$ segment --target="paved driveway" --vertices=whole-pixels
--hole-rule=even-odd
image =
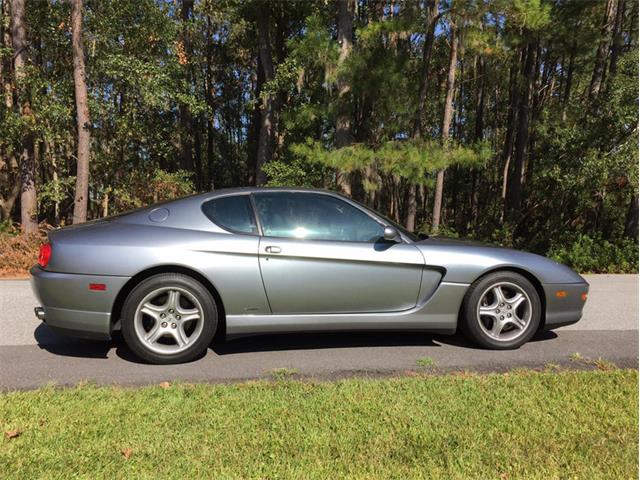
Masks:
[[[189,364],[169,366],[146,365],[138,362],[118,338],[111,342],[93,342],[64,337],[56,334],[35,319],[33,311],[36,301],[31,292],[28,281],[0,280],[0,389],[31,388],[47,383],[72,384],[85,380],[106,384],[141,384],[180,380],[189,381],[231,381],[269,376],[274,368],[294,369],[301,375],[319,378],[333,378],[354,375],[386,375],[418,369],[417,360],[429,356],[439,370],[469,369],[481,371],[494,370],[498,371],[521,366],[541,367],[548,363],[571,364],[570,356],[577,352],[589,359],[603,358],[622,366],[638,366],[638,275],[591,275],[586,277],[591,286],[584,317],[578,324],[538,335],[534,340],[516,351],[498,352],[476,349],[461,338],[417,333],[346,333],[271,335],[238,338],[213,346],[203,358]]]

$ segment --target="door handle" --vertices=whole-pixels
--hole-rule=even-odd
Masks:
[[[279,253],[281,252],[281,248],[277,246],[267,246],[264,250],[268,253]]]

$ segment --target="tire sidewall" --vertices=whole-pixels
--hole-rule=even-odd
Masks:
[[[542,306],[539,294],[533,284],[523,275],[513,272],[496,272],[480,278],[471,285],[465,296],[463,307],[462,330],[471,339],[482,347],[490,349],[504,350],[517,348],[531,339],[538,329],[542,316]],[[514,283],[524,290],[529,297],[532,317],[523,335],[509,341],[498,341],[488,336],[480,326],[477,317],[477,306],[481,296],[492,285],[501,282]]]
[[[217,330],[218,316],[216,305],[209,291],[199,282],[191,277],[181,274],[158,274],[144,280],[131,291],[124,303],[122,321],[122,333],[128,347],[139,357],[149,362],[157,364],[164,364],[183,363],[195,359],[207,350]],[[175,354],[160,354],[149,350],[136,334],[134,325],[136,308],[145,296],[156,289],[169,286],[176,286],[187,290],[196,297],[203,309],[203,330],[197,340],[185,350]]]

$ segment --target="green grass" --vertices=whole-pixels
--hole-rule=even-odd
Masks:
[[[284,381],[282,380],[292,379],[298,373],[297,369],[282,367],[280,368],[271,369],[270,374],[273,379]]]
[[[416,362],[417,366],[422,367],[432,367],[436,365],[436,362],[430,357],[420,357]]]
[[[18,438],[0,437],[0,470],[2,478],[201,478],[509,478],[637,478],[638,420],[638,372],[634,370],[596,371],[566,371],[560,373],[519,371],[506,374],[425,376],[378,380],[358,379],[316,383],[308,381],[253,382],[229,385],[179,385],[132,388],[81,386],[69,389],[48,388],[0,395],[0,431],[20,430]]]

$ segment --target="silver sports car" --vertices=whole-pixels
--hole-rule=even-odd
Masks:
[[[215,336],[269,332],[315,331],[404,330],[452,333],[459,329],[482,348],[516,349],[541,329],[552,329],[579,321],[588,291],[587,281],[569,268],[538,255],[455,240],[418,237],[366,207],[333,192],[298,189],[241,188],[196,195],[128,213],[50,232],[49,242],[41,246],[39,264],[32,268],[32,286],[42,306],[36,308],[36,315],[54,330],[82,337],[108,339],[115,330],[121,330],[127,345],[140,357],[153,363],[173,363],[191,360],[205,352]]]

